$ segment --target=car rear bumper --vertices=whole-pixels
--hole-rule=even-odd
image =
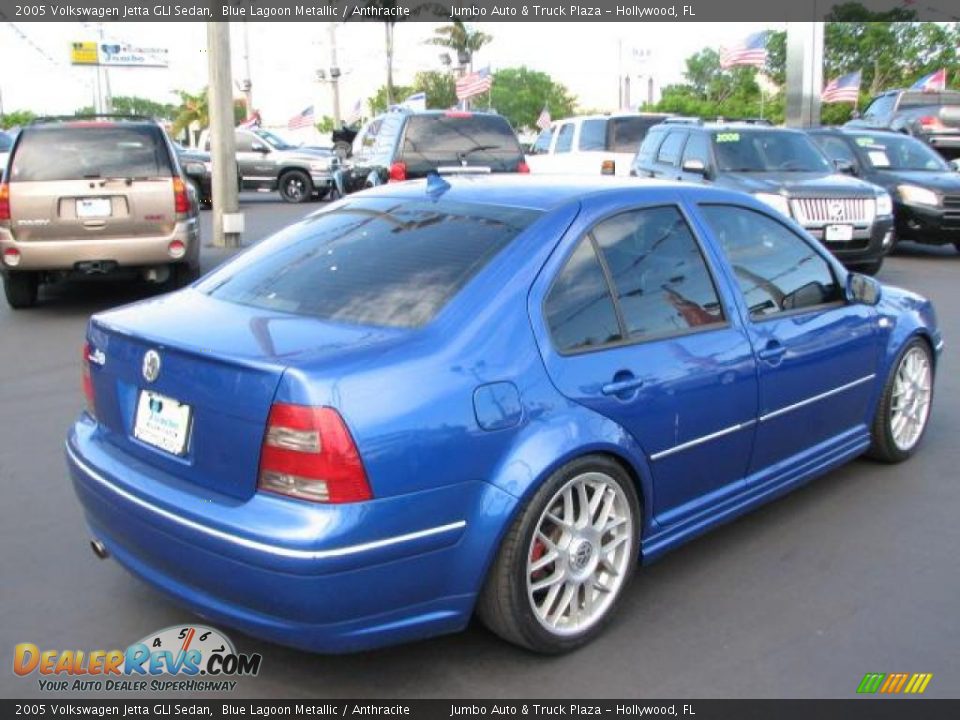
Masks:
[[[945,210],[941,207],[934,207],[900,204],[896,205],[896,227],[898,239],[912,240],[916,242],[931,244],[946,244],[960,241],[960,209]]]
[[[807,231],[819,240],[844,264],[853,265],[872,263],[880,259],[893,248],[895,239],[893,217],[880,217],[874,221],[870,229],[856,230],[852,241],[841,243],[823,242],[824,231],[823,227],[807,228]]]
[[[512,497],[481,481],[357,504],[317,505],[257,492],[245,502],[219,495],[169,476],[133,458],[100,437],[95,423],[84,414],[72,428],[66,447],[67,464],[92,533],[123,566],[202,616],[265,639],[314,651],[333,652],[353,651],[462,629],[468,621],[499,531],[515,505]]]
[[[14,268],[4,266],[3,270],[28,271],[67,271],[75,269],[78,264],[101,261],[115,263],[122,268],[127,268],[162,265],[177,262],[197,263],[199,259],[200,241],[200,227],[197,217],[177,222],[172,233],[162,236],[126,238],[93,238],[85,237],[57,240],[42,240],[16,241],[8,230],[0,229],[0,254],[12,247],[19,252],[20,261]],[[173,240],[180,240],[187,248],[186,255],[179,259],[171,256],[169,246]]]

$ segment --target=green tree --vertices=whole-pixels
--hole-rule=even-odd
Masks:
[[[204,89],[198,93],[192,94],[182,90],[176,91],[182,101],[173,114],[171,132],[174,137],[181,136],[184,131],[195,123],[201,128],[209,127],[209,101],[208,88]],[[248,115],[245,99],[240,98],[233,101],[234,126],[247,119]]]
[[[506,117],[514,128],[534,128],[539,115],[546,104],[553,118],[565,117],[573,114],[576,106],[576,99],[565,86],[554,81],[549,74],[523,67],[505,68],[494,73],[491,94],[491,106]]]
[[[493,40],[492,36],[481,31],[473,29],[459,20],[455,20],[450,24],[435,29],[433,37],[426,41],[429,44],[449,48],[459,57],[462,54],[472,59],[472,55]]]
[[[391,96],[403,99],[414,92],[413,86],[394,86],[391,90],[385,85],[380,87],[374,95],[368,99],[368,105],[372,114],[374,115],[385,112],[389,106],[395,104],[388,99]]]
[[[426,96],[426,101],[428,109],[445,109],[455,106],[457,102],[454,77],[450,74],[445,72],[429,71],[416,73],[412,92],[424,92]]]
[[[6,129],[20,127],[28,124],[38,116],[30,110],[18,110],[0,115],[0,128]]]

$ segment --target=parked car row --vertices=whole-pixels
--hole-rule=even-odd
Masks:
[[[895,89],[884,92],[872,99],[862,113],[847,123],[846,127],[862,129],[888,129],[906,134],[925,142],[948,159],[960,157],[960,91],[945,91],[934,92],[911,89]]]

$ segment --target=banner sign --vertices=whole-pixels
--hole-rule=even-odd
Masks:
[[[108,41],[97,42],[89,41],[71,42],[70,60],[72,65],[97,65],[113,67],[168,67],[168,50],[164,48],[144,48],[127,43]]]

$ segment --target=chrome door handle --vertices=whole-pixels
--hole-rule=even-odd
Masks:
[[[760,359],[771,362],[778,360],[786,353],[786,347],[777,341],[770,341],[765,348],[759,351],[758,355]]]
[[[615,395],[619,396],[630,392],[642,386],[644,382],[642,378],[632,377],[625,379],[616,381],[605,384],[601,387],[601,392],[605,395]]]

